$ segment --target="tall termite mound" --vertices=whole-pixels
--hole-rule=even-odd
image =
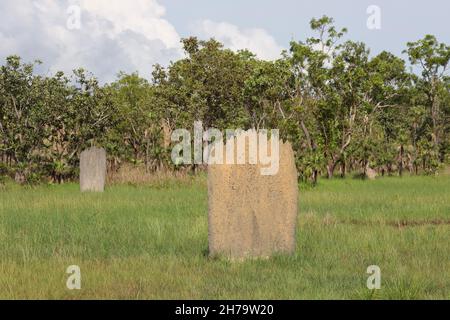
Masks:
[[[294,253],[296,245],[296,226],[298,206],[298,193],[297,174],[292,147],[289,143],[279,142],[279,168],[277,173],[273,175],[261,175],[262,166],[259,158],[256,164],[214,164],[208,166],[208,203],[209,235],[209,253],[213,256],[218,255],[236,259],[251,257],[267,257],[276,253]],[[269,141],[269,154],[271,153],[270,140]],[[248,142],[245,147],[248,155]]]
[[[80,156],[80,190],[83,192],[103,192],[105,183],[106,173],[106,151],[101,148],[93,147],[83,151]]]

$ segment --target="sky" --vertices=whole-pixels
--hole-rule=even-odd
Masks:
[[[84,67],[104,82],[114,81],[119,71],[130,72],[138,71],[141,76],[150,78],[153,64],[159,63],[165,66],[184,56],[180,43],[181,38],[194,35],[202,39],[215,38],[232,50],[249,49],[262,59],[272,60],[277,59],[282,51],[289,48],[290,40],[303,41],[312,35],[308,22],[314,17],[319,17],[325,14],[334,18],[337,28],[348,27],[346,38],[366,42],[373,55],[385,50],[401,55],[406,46],[406,42],[418,40],[426,34],[434,34],[440,42],[450,43],[450,1],[446,0],[312,0],[308,1],[282,0],[128,0],[0,0],[0,58],[3,62],[6,57],[13,54],[19,55],[27,62],[42,60],[43,64],[36,69],[40,73],[51,75],[60,70],[69,73],[75,68]]]

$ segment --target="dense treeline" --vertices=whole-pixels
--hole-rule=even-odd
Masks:
[[[310,21],[315,36],[300,42],[291,42],[289,51],[276,61],[261,61],[248,51],[235,52],[225,49],[216,40],[201,41],[193,37],[182,40],[186,57],[164,68],[156,64],[150,82],[137,75],[120,73],[116,82],[102,86],[92,75],[82,69],[76,70],[70,78],[60,72],[52,76],[35,75],[34,68],[37,63],[23,63],[18,56],[9,56],[0,71],[0,175],[10,175],[20,182],[31,182],[46,178],[59,182],[76,177],[79,152],[89,145],[101,145],[107,149],[112,171],[125,162],[143,164],[147,170],[176,169],[170,160],[170,132],[177,128],[191,129],[195,120],[203,121],[204,127],[229,128],[280,128],[283,137],[291,142],[295,150],[300,179],[315,182],[319,176],[344,175],[349,172],[366,173],[367,168],[374,168],[381,174],[402,174],[405,169],[416,174],[433,173],[450,159],[450,78],[447,73],[450,56],[450,47],[429,34],[419,41],[407,43],[404,52],[411,67],[409,71],[404,60],[388,52],[383,52],[373,57],[364,43],[343,40],[346,30],[335,29],[332,18],[324,17]]]

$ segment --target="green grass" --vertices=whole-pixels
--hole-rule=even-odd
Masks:
[[[204,177],[179,185],[173,184],[149,187],[117,186],[109,187],[104,194],[81,194],[76,184],[24,188],[9,184],[0,191],[0,299],[117,299],[365,299],[450,299],[450,176],[385,178],[374,181],[344,180],[321,181],[316,188],[300,191],[300,210],[298,220],[298,248],[294,256],[279,256],[268,259],[239,262],[207,258],[207,191]],[[82,289],[70,291],[66,287],[66,267],[74,264],[80,266],[82,275]],[[382,276],[381,290],[371,291],[366,288],[367,277],[366,270],[369,265],[380,265]]]

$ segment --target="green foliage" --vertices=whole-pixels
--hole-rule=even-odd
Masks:
[[[116,169],[124,162],[145,164],[146,170],[178,169],[170,160],[170,133],[177,128],[192,129],[194,121],[202,121],[204,126],[222,129],[279,128],[283,138],[290,141],[294,148],[300,180],[315,184],[320,176],[333,177],[338,167],[342,177],[353,170],[364,175],[367,168],[372,167],[382,174],[402,174],[404,170],[414,173],[434,174],[450,157],[450,78],[447,73],[450,56],[450,47],[429,34],[417,42],[409,42],[405,51],[416,73],[407,72],[404,60],[386,51],[373,57],[364,43],[343,39],[348,30],[336,28],[333,18],[324,16],[310,21],[313,37],[290,43],[290,49],[274,62],[261,60],[248,50],[233,52],[214,39],[203,41],[193,37],[182,39],[185,57],[165,67],[154,65],[151,82],[144,79],[137,73],[127,74],[120,72],[115,82],[103,86],[84,69],[75,70],[69,77],[60,72],[52,76],[34,75],[34,66],[40,62],[24,63],[16,56],[8,57],[0,70],[0,163],[5,169],[2,175],[9,175],[19,182],[47,179],[59,183],[77,177],[78,156],[82,149],[91,145],[101,145],[107,149],[111,169]]]

